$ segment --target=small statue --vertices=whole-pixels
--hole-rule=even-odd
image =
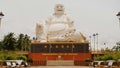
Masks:
[[[43,24],[38,24],[37,22],[36,27],[36,41],[45,42],[46,42],[44,30],[44,28]]]

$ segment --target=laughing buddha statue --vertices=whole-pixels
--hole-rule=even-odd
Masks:
[[[57,4],[54,9],[54,13],[46,19],[44,28],[43,30],[43,25],[41,24],[37,24],[36,29],[37,27],[36,32],[36,37],[37,37],[39,41],[44,42],[86,42],[86,37],[81,33],[74,28],[74,22],[67,16],[68,15],[64,13],[65,10],[63,5],[61,4]],[[43,37],[44,36],[46,37]]]

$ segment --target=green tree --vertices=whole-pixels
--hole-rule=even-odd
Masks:
[[[16,44],[16,38],[14,37],[14,33],[10,32],[12,33],[10,33],[4,37],[3,42],[3,48],[6,50],[15,50]]]
[[[3,43],[4,42],[0,41],[0,50],[4,49],[3,48]]]
[[[26,34],[24,38],[24,45],[23,50],[28,51],[29,51],[30,47],[30,37]]]
[[[29,50],[30,42],[30,37],[26,34],[27,35],[21,34],[20,34],[17,41],[17,49],[24,51],[28,51]]]
[[[19,34],[19,36],[17,42],[17,48],[18,50],[22,50],[22,48],[24,44],[24,34]]]
[[[120,41],[116,43],[116,45],[111,49],[114,51],[120,51]]]

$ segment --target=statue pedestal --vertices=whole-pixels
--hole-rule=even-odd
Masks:
[[[87,42],[83,43],[75,42],[32,42],[31,45],[31,52],[34,53],[85,53],[89,52],[89,43]]]
[[[41,42],[32,42],[31,45],[31,51],[28,56],[30,58],[32,58],[34,64],[39,61],[40,63],[44,61],[45,62],[44,65],[48,65],[47,64],[47,61],[51,61],[52,59],[52,61],[61,60],[63,61],[68,60],[68,61],[70,60],[74,61],[74,65],[85,65],[87,64],[82,64],[87,58],[91,58],[91,53],[89,51],[89,43],[85,42],[87,43],[68,42],[43,42],[45,43]]]

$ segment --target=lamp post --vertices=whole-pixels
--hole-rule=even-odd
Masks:
[[[120,25],[120,12],[117,13],[119,14],[115,15],[118,17],[119,21],[119,27]]]
[[[97,47],[96,45],[97,49],[97,54],[98,52],[98,33],[96,33],[96,39],[97,37],[96,41]]]
[[[104,43],[105,47],[104,51],[106,51],[106,43]]]
[[[94,46],[94,53],[95,51],[95,38],[96,34],[93,34]]]
[[[93,34],[94,46],[93,56],[93,60],[95,60],[95,38],[96,34]]]
[[[1,21],[4,15],[1,11],[0,13],[0,28],[1,26]]]
[[[92,51],[91,42],[91,38],[93,37],[89,36],[90,40],[90,44],[89,48],[90,46],[90,51]]]

